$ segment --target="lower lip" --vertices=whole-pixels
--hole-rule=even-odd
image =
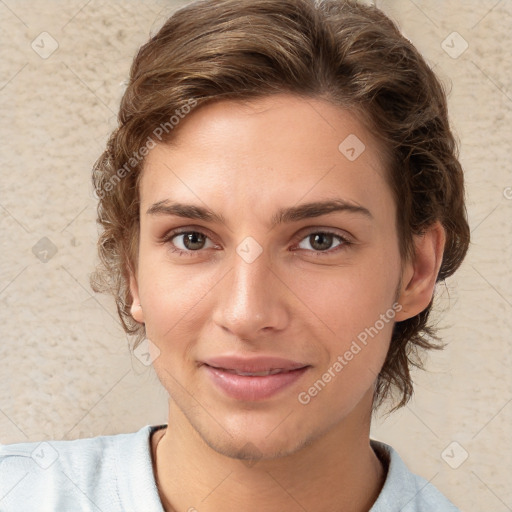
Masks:
[[[280,391],[298,381],[310,367],[305,367],[299,369],[267,376],[244,376],[231,373],[204,364],[203,366],[217,387],[221,389],[224,393],[233,398],[238,400],[253,401],[266,399],[276,394]]]

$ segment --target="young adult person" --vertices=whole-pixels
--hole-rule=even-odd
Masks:
[[[428,320],[436,283],[456,272],[470,243],[464,203],[463,175],[448,122],[446,99],[441,84],[418,52],[379,9],[343,0],[202,0],[178,10],[136,55],[119,112],[119,124],[94,168],[93,181],[99,201],[98,218],[103,230],[98,244],[102,265],[93,278],[95,289],[113,292],[125,330],[139,343],[147,343],[155,371],[169,395],[168,424],[143,427],[139,432],[87,439],[2,446],[0,453],[0,511],[56,510],[247,512],[449,511],[458,510],[432,484],[410,472],[392,447],[370,439],[371,413],[386,400],[398,407],[406,404],[413,390],[409,371],[419,352],[437,346]]]

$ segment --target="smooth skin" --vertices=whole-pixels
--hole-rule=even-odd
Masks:
[[[152,436],[154,470],[165,511],[236,512],[296,512],[368,511],[385,481],[385,469],[368,443],[375,382],[389,347],[393,322],[389,322],[306,406],[298,401],[299,393],[308,390],[359,335],[397,302],[402,306],[394,319],[400,322],[423,311],[431,300],[445,244],[444,228],[437,222],[415,241],[416,252],[413,261],[400,261],[395,205],[378,144],[354,115],[323,100],[280,94],[244,102],[222,101],[198,107],[180,124],[172,145],[158,144],[147,157],[140,184],[140,234],[138,260],[131,272],[132,316],[145,325],[147,337],[160,352],[152,365],[170,396],[168,427]],[[201,360],[225,354],[246,356],[273,355],[312,365],[299,381],[263,401],[242,401],[228,397],[210,382]],[[279,210],[338,199],[370,213],[344,209],[318,215],[286,216],[273,226]],[[365,144],[365,150],[352,162],[337,147],[352,133]],[[175,203],[193,205],[216,213],[207,219],[181,217],[170,207]],[[250,236],[260,245],[262,253],[249,264],[236,250]]]

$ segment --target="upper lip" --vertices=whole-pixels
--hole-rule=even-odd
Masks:
[[[213,367],[229,370],[235,370],[243,372],[262,372],[276,369],[280,369],[288,371],[309,366],[308,364],[279,357],[269,356],[248,357],[230,356],[227,355],[210,358],[203,361],[203,364]]]

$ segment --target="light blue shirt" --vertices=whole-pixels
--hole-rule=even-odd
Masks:
[[[153,473],[150,443],[151,433],[166,425],[154,426],[148,425],[134,433],[105,436],[69,441],[50,441],[0,445],[0,512],[164,512],[158,493]],[[377,500],[369,512],[455,512],[459,510],[432,485],[422,478],[410,472],[395,450],[386,444],[371,440],[372,446],[382,456],[388,458],[389,464],[386,480]],[[190,510],[194,510],[192,503]]]

